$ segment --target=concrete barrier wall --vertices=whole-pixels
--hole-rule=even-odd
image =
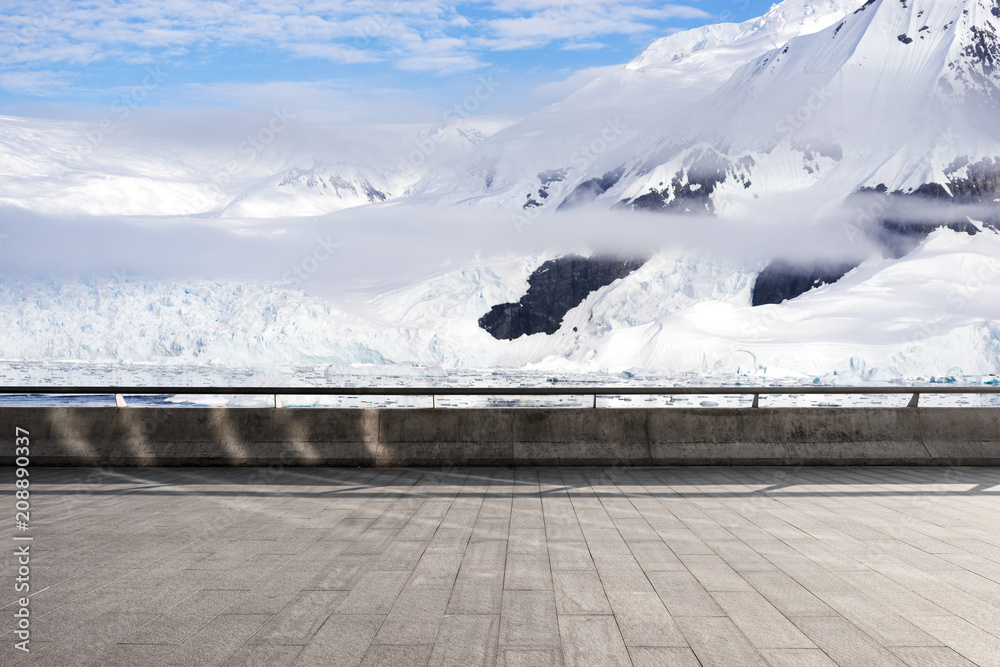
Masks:
[[[0,448],[0,465],[13,465],[15,426],[30,431],[31,465],[102,465],[125,466],[183,465],[398,466],[487,465],[1000,465],[1000,408],[942,408],[576,409],[496,408],[482,409],[138,408],[0,407],[0,423],[8,441]]]

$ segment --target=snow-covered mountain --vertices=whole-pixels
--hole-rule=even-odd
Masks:
[[[858,5],[858,0],[790,0],[775,6],[760,18],[740,24],[714,24],[670,35],[658,40],[631,62],[602,76],[560,102],[528,116],[495,135],[464,158],[433,169],[412,190],[444,204],[464,203],[496,207],[556,208],[579,185],[586,182],[592,190],[603,192],[608,184],[619,179],[618,171],[637,150],[686,121],[696,104],[719,89],[741,66],[792,39],[834,24]]]
[[[94,124],[0,118],[0,202],[48,212],[139,215],[203,215],[242,218],[316,216],[345,208],[401,199],[436,205],[473,205],[539,213],[598,200],[596,205],[743,213],[756,198],[810,190],[822,201],[841,201],[864,186],[909,191],[931,182],[947,186],[966,167],[1000,155],[1000,124],[995,123],[1000,75],[1000,12],[996,0],[934,2],[927,0],[785,0],[757,19],[740,24],[712,24],[659,39],[630,63],[605,74],[560,102],[522,118],[464,118],[437,125],[304,128],[278,114],[252,133],[207,143],[139,136],[127,130],[104,131]]]
[[[818,202],[839,202],[865,186],[910,192],[932,182],[945,186],[964,177],[960,169],[1000,156],[1000,124],[996,123],[1000,93],[1000,7],[995,0],[948,2],[877,0],[871,2],[786,0],[756,21],[708,26],[663,38],[623,69],[604,76],[563,101],[500,132],[462,160],[433,169],[415,188],[448,203],[462,202],[531,209],[575,206],[596,199],[605,207],[620,204],[651,210],[745,213],[756,199],[810,190]]]
[[[620,187],[606,195],[645,208],[672,208],[688,199],[715,210],[742,210],[751,199],[810,189],[820,201],[837,201],[864,187],[910,192],[932,182],[946,187],[962,179],[955,165],[981,164],[1000,155],[1000,126],[996,122],[1000,101],[1000,10],[994,1],[938,2],[874,0],[863,5],[836,24],[814,34],[798,37],[741,67],[722,87],[694,108],[690,121],[680,132],[663,137],[653,144],[634,142],[624,149],[631,157]],[[701,191],[690,192],[690,184],[701,184]]]

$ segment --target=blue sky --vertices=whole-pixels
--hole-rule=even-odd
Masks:
[[[86,117],[116,104],[132,108],[188,110],[212,108],[255,110],[283,104],[320,122],[425,121],[439,119],[443,110],[466,97],[484,76],[497,83],[497,92],[482,104],[481,113],[523,113],[555,100],[607,67],[629,61],[660,35],[723,20],[741,21],[764,13],[772,3],[766,0],[681,0],[672,4],[647,0],[484,0],[449,2],[436,0],[58,0],[10,0],[0,10],[0,113],[8,115]]]

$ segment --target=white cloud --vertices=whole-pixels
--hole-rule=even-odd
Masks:
[[[17,71],[13,72],[0,72],[0,89],[15,93],[28,94],[40,97],[47,97],[57,95],[68,83],[68,79],[64,74],[50,71]]]
[[[531,93],[534,97],[546,100],[555,100],[560,99],[578,90],[592,81],[609,72],[622,69],[622,65],[612,65],[614,66],[595,67],[578,70],[563,80],[546,82],[535,86],[531,89]]]
[[[151,63],[196,53],[209,58],[217,50],[247,48],[293,58],[317,58],[340,64],[384,62],[403,70],[451,73],[468,71],[488,65],[487,51],[538,48],[553,44],[569,49],[597,48],[601,37],[663,32],[666,20],[708,18],[708,14],[696,7],[645,0],[470,0],[456,4],[440,0],[239,0],[216,1],[184,0],[61,0],[8,0],[0,11],[0,62],[13,69],[46,68],[58,63],[79,66],[103,62]]]
[[[512,11],[522,9],[522,15],[499,17],[489,21],[484,45],[497,50],[506,50],[545,46],[556,40],[581,40],[608,35],[633,35],[655,31],[654,22],[675,18],[694,19],[711,17],[700,9],[679,5],[653,6],[648,2],[620,0],[583,0],[556,2],[545,0],[500,0],[498,4]]]
[[[302,124],[351,124],[367,122],[414,122],[435,121],[440,118],[440,110],[435,106],[419,99],[410,91],[396,89],[372,88],[361,91],[357,90],[356,82],[328,79],[316,81],[277,81],[257,83],[227,82],[208,84],[185,84],[182,88],[183,100],[198,109],[234,107],[251,112],[269,113],[272,108],[286,108],[295,114],[296,122]]]
[[[580,42],[578,43],[569,43],[562,46],[559,50],[570,51],[600,50],[607,46],[601,42]]]

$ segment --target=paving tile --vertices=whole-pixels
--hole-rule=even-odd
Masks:
[[[450,597],[447,609],[447,614],[499,614],[501,610],[504,576],[503,571],[479,571],[462,569],[458,576]]]
[[[839,665],[857,665],[861,667],[886,667],[901,666],[905,664],[892,653],[845,619],[837,617],[802,617],[793,620],[797,627]]]
[[[662,541],[656,532],[645,519],[640,516],[636,518],[617,518],[613,519],[614,525],[627,543],[650,541],[658,542]]]
[[[303,649],[292,663],[295,667],[358,666],[363,658],[380,627],[384,617],[380,615],[363,615],[359,614],[345,615],[333,614]]]
[[[150,665],[155,664],[158,658],[174,648],[174,645],[122,644],[107,644],[93,659],[86,663],[88,667],[135,667],[141,665]],[[36,656],[41,655],[43,662],[49,658],[37,652],[37,647],[32,649],[32,654]],[[0,653],[0,664],[6,665],[11,664],[17,664],[13,660],[9,662],[1,659],[5,657]]]
[[[329,591],[316,590],[300,592],[282,609],[267,621],[264,625],[250,640],[249,644],[280,644],[305,645],[334,612],[348,595],[347,591]]]
[[[976,663],[974,663],[947,647],[933,646],[935,647],[895,647],[890,649],[893,653],[911,667],[976,667]]]
[[[423,667],[427,665],[432,649],[431,645],[372,645],[366,653],[359,667]]]
[[[407,588],[422,588],[451,590],[455,586],[455,581],[463,561],[463,554],[424,554],[414,569],[406,585]]]
[[[559,627],[565,664],[569,667],[631,667],[631,661],[614,617],[610,616],[576,616],[566,615],[559,617]]]
[[[330,562],[325,569],[315,573],[307,587],[314,590],[341,590],[348,591],[353,588],[369,568],[374,559],[372,555],[339,555]]]
[[[630,646],[628,648],[633,667],[701,667],[701,664],[689,648],[647,647],[636,647]]]
[[[492,667],[496,664],[499,627],[499,615],[446,615],[441,624],[429,662],[432,667]]]
[[[508,553],[547,553],[545,530],[542,528],[518,528],[510,530],[508,541]]]
[[[552,576],[547,554],[520,554],[508,553],[504,579],[504,588],[508,590],[552,590]]]
[[[772,667],[839,667],[826,653],[819,649],[762,649],[761,653]]]
[[[913,622],[926,632],[963,657],[982,667],[1000,667],[1000,638],[960,618],[951,616],[914,618]]]
[[[767,663],[763,657],[750,643],[728,617],[705,617],[699,618],[685,617],[677,619],[677,623],[696,656],[704,667],[729,667],[735,665],[743,667],[766,667]]]
[[[557,611],[560,614],[575,615],[590,615],[611,614],[612,612],[599,576],[595,571],[557,571],[552,573]]]
[[[266,579],[288,561],[290,557],[285,554],[278,554],[262,553],[250,557],[208,584],[205,588],[216,589],[249,590]]]
[[[733,569],[738,572],[743,571],[767,571],[775,569],[775,564],[741,541],[737,540],[706,541],[706,544],[725,562]]]
[[[884,606],[881,600],[856,590],[847,591],[817,591],[816,595],[838,613],[885,646],[935,646],[941,643],[920,629],[915,625]]]
[[[664,530],[656,530],[659,536],[675,554],[709,555],[713,555],[714,551],[691,531],[685,528],[678,529],[673,528]]]
[[[500,646],[498,650],[497,667],[563,667],[564,664],[560,648],[534,648],[530,649]]]
[[[236,651],[223,663],[223,667],[287,667],[292,664],[302,650],[302,646],[294,645],[276,645],[272,646],[246,645]]]
[[[649,578],[663,603],[668,611],[674,618],[683,617],[702,617],[725,616],[724,612],[707,590],[690,573],[686,572],[657,572],[649,574]]]
[[[631,551],[617,529],[613,528],[584,528],[584,535],[589,548],[593,555],[631,555]]]
[[[783,572],[744,572],[742,576],[746,580],[774,606],[788,617],[813,616],[837,616],[836,612],[800,584]]]
[[[221,665],[256,633],[268,619],[268,615],[239,615],[225,614],[216,617],[196,633],[165,655],[157,658],[156,663],[158,667],[188,667],[193,664],[204,665]]]
[[[648,572],[665,571],[686,571],[686,567],[663,541],[650,541],[648,542],[636,542],[629,545],[634,557],[644,571]]]
[[[394,540],[388,544],[384,551],[373,561],[371,567],[376,570],[414,570],[428,544],[424,541],[406,541]]]
[[[336,610],[337,614],[360,614],[367,615],[388,613],[411,573],[404,571],[370,571],[365,573]]]
[[[549,557],[552,570],[594,570],[595,566],[586,542],[580,541],[567,541],[563,542],[549,542]]]
[[[654,592],[622,591],[610,591],[607,595],[625,643],[628,647],[687,647],[687,642],[683,637],[659,596]]]
[[[560,639],[554,597],[552,591],[514,590],[505,590],[503,596],[499,635],[499,645],[504,648],[512,647],[527,648],[534,650],[560,647]]]
[[[652,586],[647,575],[631,555],[616,556],[595,555],[594,560],[604,588],[609,591],[625,590],[636,591],[652,591]]]
[[[462,569],[486,571],[503,571],[505,568],[507,552],[507,543],[503,541],[485,541],[481,542],[470,543],[463,553]]]
[[[711,592],[712,596],[723,610],[755,647],[759,649],[783,648],[792,649],[809,649],[817,647],[780,612],[757,591],[747,592]]]
[[[708,591],[749,591],[753,590],[752,586],[722,559],[715,555],[681,555],[680,559],[687,568]]]
[[[433,589],[409,589],[401,593],[384,621],[373,643],[379,644],[433,645],[450,597],[450,591]]]
[[[477,521],[470,537],[470,542],[490,541],[507,540],[510,533],[510,522],[508,517],[492,519],[480,517]]]
[[[167,611],[151,620],[126,638],[119,641],[125,644],[152,644],[175,645],[182,642],[224,611],[244,593],[240,591],[222,590],[201,590]]]

